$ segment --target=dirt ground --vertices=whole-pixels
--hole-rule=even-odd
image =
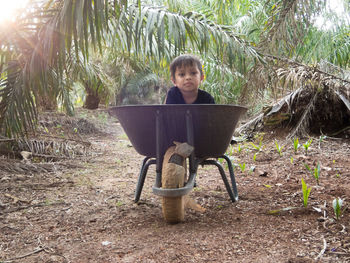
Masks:
[[[76,118],[87,120],[82,124],[93,123],[97,127],[79,135],[79,140],[71,138],[70,143],[85,142],[85,154],[74,158],[54,158],[44,163],[41,155],[25,160],[0,157],[0,262],[19,262],[23,263],[46,262],[185,262],[350,262],[350,214],[349,210],[350,184],[350,139],[321,138],[315,136],[307,153],[302,145],[295,154],[292,142],[273,137],[273,134],[266,134],[260,146],[261,151],[256,155],[259,139],[253,142],[243,142],[229,146],[228,153],[232,156],[239,195],[239,202],[231,203],[217,168],[208,166],[198,168],[197,185],[189,195],[207,210],[203,213],[186,209],[185,222],[169,225],[162,219],[160,199],[151,192],[155,179],[155,169],[151,165],[139,204],[133,202],[135,189],[141,163],[144,157],[136,153],[116,119],[110,117],[103,111],[81,111]],[[69,129],[79,134],[78,129],[64,124],[58,120],[54,126],[47,125],[53,138],[66,138]],[[340,219],[336,219],[332,204],[334,198],[341,198],[343,202]],[[303,206],[302,177],[311,189],[307,207]],[[314,178],[314,168],[320,163],[319,185]],[[285,145],[280,156],[276,149],[275,138],[279,145]],[[52,116],[47,115],[45,120],[48,124]],[[300,144],[304,144],[308,138],[300,139]],[[311,173],[307,170],[305,164],[309,166]]]

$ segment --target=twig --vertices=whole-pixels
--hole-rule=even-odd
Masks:
[[[118,198],[118,196],[116,195],[112,195],[108,197],[103,201],[106,202],[111,199]]]
[[[6,193],[4,195],[9,198],[13,199],[13,202],[11,203],[15,204],[19,202],[17,201],[25,203],[30,203],[32,202],[27,200],[21,199],[19,198],[10,194]]]
[[[339,252],[333,251],[335,252],[331,251],[330,253],[335,255],[342,256],[350,256],[350,253],[346,252]]]
[[[345,225],[341,224],[342,228],[343,229],[339,232],[342,233],[346,233],[346,229]]]
[[[41,136],[51,138],[69,141],[73,141],[89,146],[91,146],[91,142],[77,139],[68,138],[64,138],[56,136],[49,135],[43,134],[39,135]]]
[[[327,247],[327,243],[324,237],[323,239],[324,247],[323,248],[315,259],[316,260],[320,259],[323,255],[325,252]]]
[[[71,159],[71,157],[65,156],[50,155],[42,154],[32,153],[32,156],[35,157],[46,158],[61,159]]]
[[[336,79],[342,81],[342,82],[350,84],[350,81],[346,80],[334,75],[321,70],[315,67],[311,67],[304,64],[299,63],[295,61],[288,59],[282,58],[275,56],[267,54],[262,55],[265,57],[271,58],[275,60],[279,60],[280,61],[285,62],[290,65],[292,64],[303,67],[308,70],[311,71],[317,71],[317,72],[325,75],[334,79]]]
[[[4,263],[8,263],[24,258],[40,252],[44,251],[45,249],[41,247],[39,247],[33,251],[18,257],[12,258],[1,262]]]
[[[16,139],[12,139],[8,138],[10,139],[0,139],[0,142],[5,142],[16,141]]]
[[[0,211],[0,215],[6,213],[11,213],[19,211],[25,209],[39,207],[48,206],[59,205],[68,204],[64,202],[59,202],[48,204],[44,202],[40,203],[26,206],[22,206],[8,209],[1,212]]]

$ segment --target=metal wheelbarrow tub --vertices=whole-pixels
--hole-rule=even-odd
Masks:
[[[165,197],[176,197],[188,194],[194,186],[197,169],[199,164],[204,165],[213,165],[217,166],[232,201],[233,202],[238,200],[238,193],[235,181],[232,164],[229,158],[224,154],[229,144],[240,116],[246,112],[247,108],[234,105],[205,104],[197,105],[134,105],[113,107],[108,110],[110,114],[118,118],[124,130],[135,149],[140,154],[146,156],[142,164],[135,193],[135,202],[139,201],[144,182],[148,169],[151,164],[156,164],[156,181],[153,187],[153,192],[158,195]],[[186,142],[194,146],[195,150],[189,159],[189,179],[184,187],[176,189],[161,189],[161,173],[163,156],[168,147],[173,146],[173,141]],[[230,187],[224,170],[221,164],[214,160],[205,160],[209,158],[217,158],[222,157],[227,162],[231,178],[232,188]]]
[[[235,128],[240,116],[247,110],[245,107],[230,105],[222,105],[212,104],[192,105],[138,105],[114,107],[109,110],[110,114],[117,117],[136,151],[142,155],[153,158],[157,158],[157,139],[160,144],[161,152],[162,156],[169,147],[173,145],[173,141],[185,142],[188,141],[188,126],[186,129],[186,122],[188,118],[192,118],[192,122],[193,132],[193,145],[195,149],[195,156],[198,158],[218,157],[224,154],[230,142]],[[158,121],[160,126],[159,134],[157,134],[156,127]]]

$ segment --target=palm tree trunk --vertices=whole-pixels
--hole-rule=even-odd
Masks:
[[[99,98],[98,92],[90,87],[89,83],[85,83],[85,90],[87,95],[86,96],[85,102],[84,104],[84,108],[91,109],[97,109],[99,105],[100,101],[100,96]]]

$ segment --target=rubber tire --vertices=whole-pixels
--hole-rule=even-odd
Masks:
[[[184,214],[185,216],[184,207],[184,197],[182,196],[180,197],[162,197],[162,210],[163,216],[166,222],[168,223],[175,224],[180,222],[184,220]]]
[[[162,197],[162,212],[164,220],[168,223],[173,224],[180,223],[178,222],[184,221],[185,212],[184,205],[184,196],[179,196],[181,197]],[[167,182],[165,187],[163,188],[170,189],[175,189],[181,187],[180,185],[179,187],[179,181],[175,180],[167,180],[171,178],[166,177],[168,176],[174,176],[173,173],[164,171],[166,170],[163,165],[162,182]],[[182,181],[183,183],[186,176],[185,172],[183,175],[184,177]],[[185,170],[186,172],[186,166],[185,168],[184,166]]]

